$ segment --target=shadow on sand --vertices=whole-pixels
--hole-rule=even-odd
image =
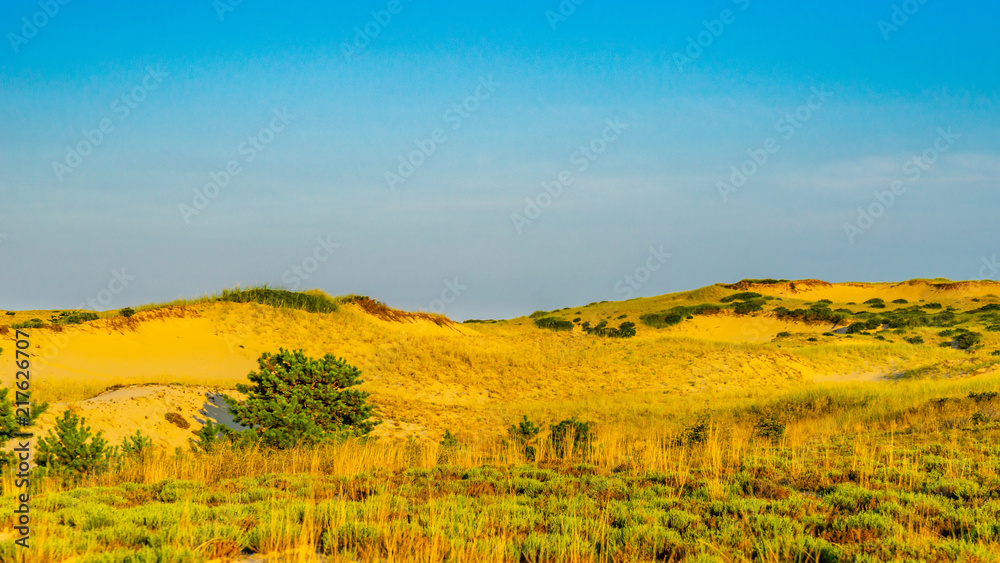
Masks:
[[[225,400],[226,395],[222,393],[205,392],[206,401],[198,412],[204,416],[204,420],[195,416],[194,419],[201,424],[205,424],[207,420],[211,420],[217,423],[238,431],[248,429],[233,420],[233,416]]]

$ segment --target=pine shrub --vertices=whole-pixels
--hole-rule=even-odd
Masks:
[[[366,435],[381,421],[373,418],[375,408],[367,403],[369,393],[352,388],[362,383],[359,369],[329,354],[319,360],[306,356],[302,350],[292,351],[280,349],[278,354],[265,353],[258,359],[259,371],[252,372],[247,376],[253,385],[238,384],[237,389],[249,397],[241,403],[226,397],[236,422],[249,428],[251,433],[266,446],[282,449],[340,438]]]
[[[511,425],[508,431],[508,437],[515,445],[525,458],[534,461],[536,452],[534,441],[541,429],[540,427],[528,419],[524,414],[522,421],[518,424]]]
[[[109,449],[101,431],[92,435],[90,427],[85,425],[85,420],[66,409],[61,418],[56,419],[56,428],[49,430],[47,435],[38,441],[36,464],[55,474],[72,474],[79,475],[100,473],[107,469],[108,459],[113,452]]]

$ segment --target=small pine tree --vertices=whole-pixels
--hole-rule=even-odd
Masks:
[[[236,422],[249,428],[265,445],[280,449],[288,448],[301,444],[312,444],[337,437],[368,434],[380,421],[373,418],[375,408],[367,403],[368,393],[350,388],[361,384],[359,369],[329,354],[320,359],[309,358],[302,350],[292,352],[280,349],[278,354],[264,353],[258,360],[260,370],[247,375],[253,385],[237,384],[238,391],[248,395],[247,401],[241,402],[226,398]]]
[[[460,442],[456,436],[449,431],[451,430],[447,428],[439,444],[438,464],[443,464],[452,460],[461,448]]]
[[[56,473],[70,473],[80,475],[90,473],[99,473],[107,469],[107,464],[111,451],[107,447],[107,442],[103,437],[103,432],[92,435],[83,418],[77,416],[67,409],[63,413],[63,417],[56,419],[56,429],[50,429],[46,437],[40,439],[38,443],[37,465]]]
[[[455,436],[449,431],[451,430],[447,428],[440,442],[440,446],[444,448],[454,448],[458,446],[459,442],[456,436]]]
[[[234,432],[224,425],[214,423],[209,419],[202,428],[194,433],[197,439],[189,439],[190,444],[193,451],[201,453],[213,453],[227,438],[231,443],[233,440],[232,435]]]
[[[137,461],[145,459],[150,455],[153,449],[153,442],[151,438],[142,434],[138,429],[135,434],[124,438],[119,448],[123,456]]]
[[[540,427],[528,419],[526,415],[523,415],[523,420],[518,424],[511,425],[507,432],[509,437],[527,459],[534,461],[536,452],[533,442],[539,433],[541,429]]]
[[[763,438],[767,438],[775,442],[779,441],[784,435],[786,427],[784,423],[774,413],[767,413],[759,417],[755,424],[755,433]]]

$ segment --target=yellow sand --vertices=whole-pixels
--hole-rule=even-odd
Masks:
[[[577,329],[569,334],[540,330],[527,317],[499,323],[440,326],[427,320],[392,322],[373,317],[351,304],[332,314],[313,314],[250,304],[217,303],[140,313],[127,322],[120,318],[104,319],[56,332],[47,329],[31,330],[32,383],[36,399],[56,402],[43,420],[43,433],[64,408],[71,407],[115,443],[138,429],[165,447],[184,446],[204,419],[222,415],[208,400],[246,380],[261,353],[300,348],[313,357],[330,353],[358,366],[385,423],[377,427],[377,436],[437,438],[446,428],[467,436],[496,434],[522,413],[614,417],[633,408],[687,408],[687,396],[757,396],[821,381],[872,379],[920,366],[944,366],[953,372],[977,369],[996,345],[995,333],[987,333],[987,349],[979,355],[927,345],[822,336],[831,326],[780,321],[767,314],[739,317],[728,312],[698,317],[659,331],[640,324],[638,316],[675,306],[715,301],[732,291],[713,286],[692,292],[579,307],[553,314],[597,322],[603,319],[613,326],[627,319],[639,325],[638,337],[621,340],[590,336]],[[873,298],[938,301],[968,309],[999,300],[1000,283],[976,282],[946,286],[919,281],[899,284],[827,284],[821,281],[753,287],[749,290],[782,298],[785,307],[826,298],[836,307]],[[9,387],[14,379],[14,330],[0,336],[0,380]],[[186,431],[166,421],[166,413],[174,411],[193,424]],[[158,384],[103,393],[110,386]],[[793,333],[788,339],[773,340],[779,332]],[[50,312],[30,312],[34,317],[47,319]]]

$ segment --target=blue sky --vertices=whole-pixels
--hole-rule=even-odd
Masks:
[[[1000,175],[1000,5],[985,2],[928,0],[812,3],[719,0],[670,6],[651,2],[424,2],[417,0],[285,4],[260,0],[183,1],[171,3],[5,1],[0,11],[0,309],[72,308],[93,299],[101,310],[198,295],[225,287],[262,283],[370,295],[398,308],[444,312],[453,318],[502,318],[596,301],[654,295],[751,277],[818,278],[834,281],[887,281],[920,277],[999,278],[998,179]]]

